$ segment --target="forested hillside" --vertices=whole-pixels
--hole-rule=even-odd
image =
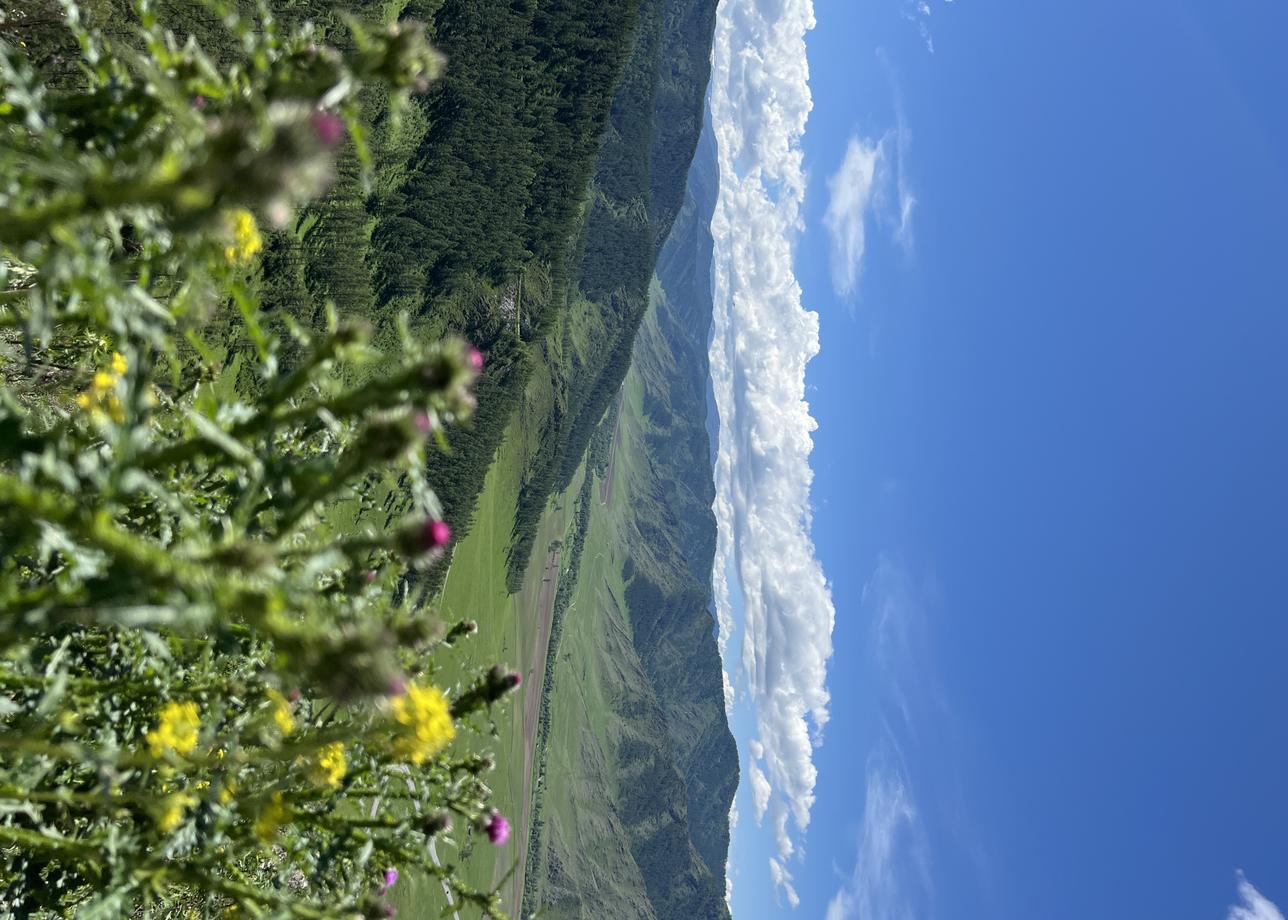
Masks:
[[[580,570],[559,626],[562,638],[552,646],[549,726],[537,794],[540,830],[529,849],[524,907],[557,918],[604,916],[674,920],[725,917],[725,867],[729,842],[728,815],[738,780],[738,757],[723,707],[723,687],[710,607],[710,578],[715,539],[707,416],[706,346],[711,314],[709,220],[716,189],[712,137],[706,133],[691,171],[684,207],[665,246],[619,406],[595,433],[585,467],[596,484],[585,521],[575,538]]]
[[[371,111],[377,182],[367,193],[351,180],[338,183],[328,203],[274,243],[281,264],[266,264],[265,275],[275,287],[300,279],[278,297],[297,318],[330,296],[344,315],[369,316],[389,336],[400,313],[424,336],[461,333],[488,356],[478,392],[479,406],[472,428],[454,439],[453,453],[435,456],[429,472],[443,497],[444,515],[458,536],[465,533],[487,469],[534,369],[544,364],[543,339],[564,322],[571,289],[569,278],[583,203],[612,96],[635,30],[639,0],[568,0],[552,2],[479,3],[472,0],[413,0],[402,13],[429,22],[429,37],[449,61],[442,79],[406,113]]]
[[[641,6],[632,51],[612,101],[610,121],[604,134],[574,255],[574,286],[560,338],[562,361],[547,367],[559,399],[543,425],[540,451],[532,460],[519,500],[509,572],[510,586],[517,585],[530,556],[535,523],[550,494],[566,489],[581,461],[590,438],[620,388],[630,362],[635,336],[648,304],[649,284],[658,255],[683,201],[686,174],[700,133],[716,5],[715,0],[645,0]]]

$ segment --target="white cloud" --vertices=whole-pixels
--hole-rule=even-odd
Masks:
[[[914,897],[908,890],[903,871],[905,851],[911,851],[913,862],[922,858],[914,852],[923,847],[917,809],[901,768],[875,760],[868,765],[864,816],[857,860],[852,876],[830,901],[825,920],[903,920],[917,915]]]
[[[894,238],[906,254],[911,254],[914,248],[913,227],[913,214],[918,202],[911,190],[907,176],[906,161],[912,135],[905,122],[900,103],[898,114],[898,122],[895,132],[896,162],[895,170],[898,211],[897,225],[894,232]]]
[[[770,875],[775,887],[783,893],[791,907],[799,907],[800,900],[793,884],[793,877],[785,867],[778,860],[771,857],[769,861]]]
[[[866,242],[866,225],[876,189],[879,171],[884,171],[885,144],[865,141],[856,135],[850,139],[846,154],[840,168],[827,182],[831,197],[823,220],[831,239],[831,266],[834,288],[839,296],[848,296],[854,293],[861,271]]]
[[[863,607],[870,619],[872,660],[880,683],[884,732],[867,764],[865,801],[857,856],[853,872],[830,901],[825,920],[906,920],[927,915],[931,890],[930,851],[903,751],[918,751],[918,722],[930,721],[940,733],[949,724],[927,638],[926,607],[934,604],[938,592],[932,580],[915,581],[903,566],[884,553],[863,591]]]
[[[1284,916],[1277,906],[1262,895],[1244,876],[1241,871],[1237,874],[1238,893],[1243,904],[1229,908],[1227,920],[1284,920]]]
[[[903,17],[916,25],[920,36],[930,53],[934,53],[935,49],[930,23],[934,8],[930,0],[903,0]],[[941,0],[942,3],[950,4],[954,0]]]
[[[769,781],[757,764],[753,761],[749,766],[749,780],[752,796],[754,809],[757,821],[762,821],[767,808],[772,790]]]
[[[907,256],[914,250],[913,215],[918,202],[910,186],[907,169],[907,158],[912,135],[905,121],[901,96],[891,67],[885,63],[895,93],[896,125],[879,139],[867,139],[855,134],[850,139],[841,165],[828,181],[829,198],[823,221],[830,237],[830,264],[834,289],[839,297],[853,298],[861,276],[868,239],[869,222],[885,229]]]
[[[808,828],[817,774],[812,755],[828,716],[827,665],[832,653],[833,602],[810,536],[811,434],[816,427],[804,395],[805,367],[819,350],[818,314],[804,309],[792,266],[806,185],[800,141],[812,106],[804,35],[814,26],[812,0],[725,0],[718,9],[709,108],[719,150],[720,190],[713,218],[713,334],[710,350],[711,375],[720,422],[714,510],[719,524],[715,589],[722,653],[730,670],[735,601],[743,616],[744,638],[735,680],[755,709],[755,727],[779,847],[778,878],[785,894],[791,882],[782,863],[796,848],[792,838]]]

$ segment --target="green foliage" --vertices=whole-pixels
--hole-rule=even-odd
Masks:
[[[562,396],[561,406],[546,421],[541,450],[520,495],[508,580],[513,590],[529,560],[536,522],[550,494],[566,490],[581,462],[593,433],[616,397],[630,365],[635,336],[647,308],[649,286],[660,249],[683,200],[685,176],[699,136],[716,6],[714,0],[645,0],[641,2],[630,54],[613,96],[609,123],[604,133],[574,255],[573,281],[576,291],[561,329],[563,363],[555,372]]]
[[[429,855],[431,837],[450,842],[452,814],[467,834],[490,819],[486,758],[455,753],[455,734],[488,729],[487,713],[518,681],[500,667],[472,674],[446,694],[433,686],[440,656],[474,632],[468,621],[448,630],[406,602],[405,569],[434,559],[448,539],[426,473],[426,438],[471,415],[477,356],[458,339],[430,346],[404,328],[392,357],[370,344],[365,324],[324,311],[313,328],[262,312],[259,293],[282,281],[308,228],[295,216],[338,175],[338,188],[364,185],[363,86],[422,90],[441,63],[414,22],[371,32],[355,25],[340,51],[306,25],[288,30],[218,10],[226,34],[217,59],[161,28],[149,7],[139,6],[136,31],[118,24],[112,40],[83,24],[76,6],[33,54],[0,40],[0,351],[0,908],[22,915],[110,916],[239,910],[255,916],[384,916],[387,867],[410,868],[441,879],[458,900],[499,916],[497,895],[473,890]],[[395,477],[415,507],[405,519],[384,523]],[[303,273],[323,296],[364,297],[362,289]],[[326,247],[359,232],[336,217]],[[287,228],[262,255],[261,224]],[[257,282],[256,259],[286,259]],[[60,65],[42,75],[32,61]]]

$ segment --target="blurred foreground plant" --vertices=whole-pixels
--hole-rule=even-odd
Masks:
[[[455,735],[517,684],[517,676],[495,667],[449,695],[432,684],[432,653],[471,634],[468,622],[446,632],[401,601],[403,572],[441,552],[451,538],[423,472],[425,444],[471,412],[480,356],[461,341],[425,347],[406,334],[399,356],[376,354],[361,324],[332,317],[324,335],[293,330],[301,357],[288,368],[259,314],[254,275],[263,222],[280,225],[327,187],[336,147],[349,136],[365,157],[355,95],[365,83],[383,84],[398,96],[427,85],[441,63],[415,23],[368,31],[355,25],[350,53],[323,46],[307,27],[291,33],[220,10],[238,51],[219,63],[162,28],[144,3],[134,37],[110,44],[68,5],[67,28],[81,54],[80,77],[48,86],[19,49],[0,43],[0,720],[0,913],[123,916],[141,911],[315,917],[385,916],[394,866],[438,875],[459,899],[497,916],[496,895],[476,892],[430,858],[426,840],[459,826],[497,837],[485,776],[490,760],[453,752]],[[327,514],[343,499],[371,521],[391,469],[420,509],[409,521],[339,526]]]

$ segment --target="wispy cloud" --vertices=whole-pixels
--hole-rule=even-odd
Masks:
[[[857,859],[852,876],[827,905],[826,920],[903,920],[917,916],[917,898],[906,878],[906,865],[924,860],[924,842],[917,809],[904,772],[887,753],[874,758],[868,765],[863,823]]]
[[[932,6],[932,0],[903,0],[903,14],[906,19],[915,24],[921,37],[929,52],[934,53],[935,49],[931,26],[931,21],[936,4]],[[941,3],[951,4],[954,0],[940,0]]]
[[[800,900],[793,883],[793,878],[791,874],[779,860],[771,857],[769,863],[771,878],[776,888],[783,893],[791,907],[799,907]]]
[[[885,142],[868,142],[856,135],[850,139],[844,159],[837,172],[828,180],[829,202],[823,219],[831,240],[831,269],[834,288],[839,296],[852,296],[858,283],[866,246],[866,225],[876,189],[879,170],[884,171]]]
[[[825,920],[905,920],[926,915],[931,891],[930,849],[904,754],[905,748],[918,749],[918,721],[944,722],[946,715],[928,650],[925,607],[937,593],[932,583],[915,581],[891,556],[883,556],[863,589],[863,608],[870,621],[871,658],[880,681],[884,731],[867,762],[864,808],[854,869],[829,903]]]
[[[912,141],[912,133],[906,118],[901,86],[892,66],[883,52],[881,58],[893,92],[896,118],[894,133],[895,162],[894,166],[898,217],[894,235],[896,241],[908,256],[914,250],[913,225],[913,215],[918,202],[911,188],[908,167],[908,158]]]
[[[806,187],[801,140],[812,105],[805,35],[815,25],[812,0],[725,0],[718,9],[709,107],[719,153],[720,191],[712,221],[714,313],[709,365],[721,427],[715,468],[718,533],[715,593],[722,651],[735,688],[747,695],[755,710],[756,749],[750,777],[758,820],[770,816],[779,852],[769,871],[790,903],[795,895],[786,865],[809,823],[817,772],[812,758],[828,716],[827,665],[832,653],[833,602],[810,536],[811,434],[816,426],[805,398],[805,367],[819,351],[819,316],[804,308],[792,265]],[[728,648],[735,629],[735,600],[742,617],[743,641],[736,670]]]
[[[1284,920],[1284,916],[1277,906],[1261,894],[1246,878],[1240,870],[1237,874],[1237,888],[1242,904],[1230,908],[1226,920]]]
[[[864,137],[856,132],[850,138],[842,162],[827,183],[829,198],[823,221],[830,239],[830,264],[834,289],[838,296],[851,300],[856,293],[867,248],[869,225],[883,228],[907,256],[914,250],[913,217],[918,201],[911,188],[908,171],[908,159],[912,137],[905,115],[901,90],[893,68],[884,52],[878,50],[878,57],[886,72],[894,97],[896,124],[879,137]]]

